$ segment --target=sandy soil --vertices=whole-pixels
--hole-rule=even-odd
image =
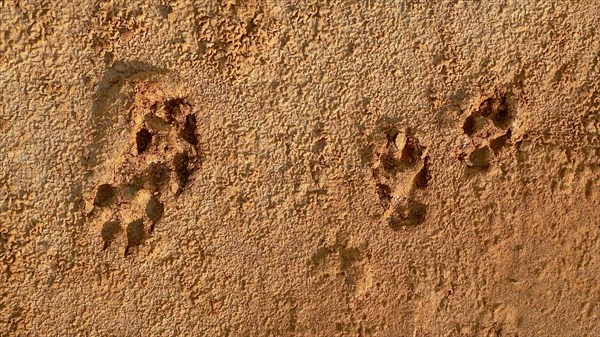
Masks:
[[[0,0],[0,336],[600,336],[600,1],[244,1],[54,1]]]

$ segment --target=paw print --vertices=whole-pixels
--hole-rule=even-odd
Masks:
[[[130,136],[120,154],[110,160],[111,172],[103,172],[108,178],[96,187],[86,206],[88,218],[99,227],[103,250],[109,249],[113,244],[124,247],[125,256],[129,255],[134,248],[142,244],[151,234],[165,212],[164,200],[177,197],[183,192],[199,165],[199,157],[196,118],[189,103],[183,98],[163,88],[158,83],[138,83],[134,91],[133,104],[129,112]]]
[[[427,214],[427,205],[415,199],[416,191],[426,188],[431,178],[429,171],[429,160],[426,149],[410,131],[400,132],[394,128],[386,132],[386,143],[376,152],[375,157],[378,159],[372,169],[373,176],[381,205],[384,210],[382,218],[394,230],[411,228],[424,222]]]
[[[465,120],[463,124],[463,132],[469,137],[470,141],[465,143],[461,152],[459,158],[466,163],[468,172],[474,173],[488,171],[495,156],[507,145],[511,138],[512,134],[512,126],[515,116],[508,103],[506,94],[497,92],[490,97],[484,100]]]

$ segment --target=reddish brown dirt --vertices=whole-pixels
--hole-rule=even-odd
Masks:
[[[293,1],[42,1],[0,0],[0,336],[600,336],[600,3],[596,1]]]

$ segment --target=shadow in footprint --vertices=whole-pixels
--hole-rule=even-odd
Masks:
[[[104,224],[101,232],[101,236],[104,242],[103,249],[104,250],[106,250],[116,237],[119,232],[121,232],[121,228],[120,224],[116,221],[109,221],[105,223]]]
[[[151,133],[145,128],[141,128],[136,134],[136,142],[137,152],[139,156],[141,154],[149,147],[153,137]]]
[[[431,173],[430,175],[428,164],[429,158],[430,157],[426,156],[423,162],[423,166],[415,176],[413,180],[413,186],[418,189],[423,189],[427,187],[431,178]]]
[[[115,199],[117,192],[113,186],[109,184],[103,184],[98,186],[95,198],[93,204],[96,206],[102,207],[110,205]]]
[[[125,252],[125,257],[131,253],[131,248],[139,246],[143,242],[144,238],[144,227],[143,222],[140,218],[140,220],[136,220],[130,223],[127,227],[127,246]]]
[[[164,213],[164,206],[162,202],[155,196],[151,196],[146,207],[145,211],[148,217],[152,223],[150,228],[150,232],[154,231],[154,226],[162,217]]]
[[[198,145],[198,141],[196,133],[197,125],[196,119],[195,115],[191,114],[186,116],[186,120],[183,128],[181,132],[180,133],[180,137],[184,139],[185,141],[194,146]]]
[[[173,166],[177,177],[178,183],[178,189],[177,194],[181,193],[181,192],[188,182],[191,174],[191,159],[188,154],[184,152],[185,153],[180,153],[176,154],[173,160]]]
[[[512,132],[510,128],[509,128],[505,134],[494,139],[490,140],[490,144],[489,145],[491,150],[497,155],[503,148],[507,146],[509,141],[510,141],[512,134]]]

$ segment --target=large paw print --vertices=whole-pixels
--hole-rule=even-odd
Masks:
[[[497,92],[482,102],[465,120],[463,126],[463,131],[469,137],[470,142],[465,144],[459,156],[466,164],[469,172],[484,172],[489,169],[494,158],[507,144],[510,140],[512,133],[511,127],[515,117],[514,113],[510,108],[508,103],[506,94]]]
[[[136,247],[143,243],[152,232],[163,216],[165,210],[164,199],[178,197],[188,184],[194,172],[199,167],[196,118],[189,103],[185,99],[168,92],[155,83],[139,83],[135,88],[134,103],[130,111],[130,136],[120,155],[111,160],[112,171],[108,179],[97,186],[87,205],[88,217],[101,228],[100,233],[103,249],[107,249],[114,243],[124,247],[126,257]]]
[[[387,141],[376,153],[377,160],[372,169],[373,176],[381,205],[384,210],[382,217],[385,222],[394,230],[411,228],[424,222],[428,206],[416,199],[416,191],[427,187],[430,179],[428,158],[426,149],[411,132],[400,132],[395,129],[387,131],[386,137]]]

